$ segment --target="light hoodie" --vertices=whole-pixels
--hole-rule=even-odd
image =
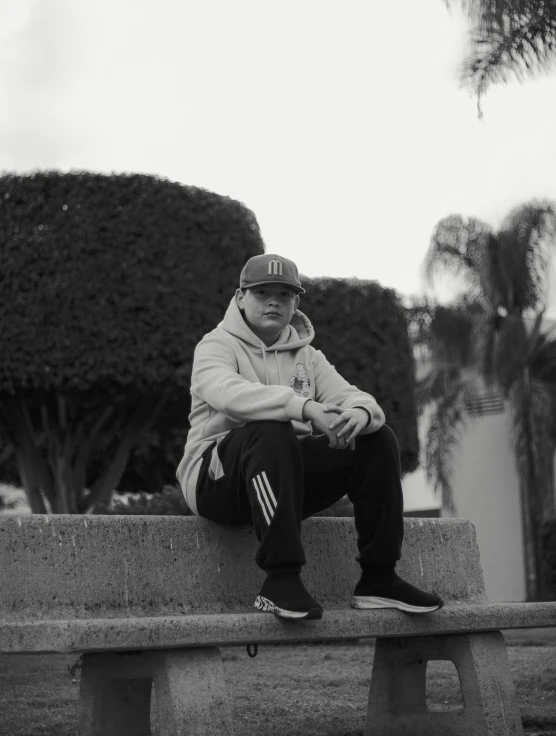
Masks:
[[[359,390],[342,378],[321,352],[310,345],[315,333],[309,319],[299,310],[295,311],[289,324],[283,328],[277,341],[269,348],[248,326],[233,298],[221,323],[201,340],[195,349],[191,380],[191,412],[189,416],[190,428],[183,457],[177,470],[177,476],[190,509],[197,514],[196,486],[203,453],[212,443],[220,441],[229,431],[254,421],[291,421],[297,436],[301,439],[312,433],[311,422],[303,419],[303,407],[308,400],[338,405],[344,409],[362,407],[375,419],[362,430],[362,434],[376,431],[384,422],[384,416],[373,396]],[[377,421],[376,415],[382,415],[382,421]]]

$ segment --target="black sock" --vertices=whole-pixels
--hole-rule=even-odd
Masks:
[[[367,582],[392,582],[395,574],[395,564],[388,565],[366,565],[362,567],[361,580]]]
[[[290,575],[295,574],[299,575],[301,571],[301,566],[295,566],[293,567],[289,567],[269,568],[265,569],[266,576]]]

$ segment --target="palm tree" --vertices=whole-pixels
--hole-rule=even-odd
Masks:
[[[480,100],[487,88],[494,83],[504,83],[513,75],[519,79],[538,74],[540,70],[548,69],[556,57],[556,0],[445,0],[448,7],[458,4],[466,11],[473,24],[471,35],[471,51],[462,68],[462,82],[473,89],[477,95],[479,114],[481,115]]]
[[[554,470],[553,465],[556,443],[556,340],[541,330],[546,304],[546,294],[552,251],[556,243],[556,205],[545,202],[535,202],[511,210],[497,233],[479,220],[452,216],[443,219],[436,226],[424,264],[425,277],[429,284],[442,272],[460,277],[464,291],[454,304],[444,306],[427,302],[415,305],[410,309],[415,341],[427,349],[431,368],[418,385],[419,404],[434,408],[428,432],[425,452],[427,477],[442,494],[443,507],[455,513],[451,482],[453,450],[482,386],[493,392],[500,392],[509,405],[512,422],[513,449],[519,478],[526,559],[527,594],[529,599],[542,597],[542,557],[540,529],[544,521],[555,514]]]

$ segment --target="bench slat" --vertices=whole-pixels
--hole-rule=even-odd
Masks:
[[[0,622],[0,653],[49,652],[115,651],[234,645],[253,643],[286,643],[371,637],[403,637],[488,631],[506,629],[556,626],[556,603],[467,603],[446,605],[442,610],[429,614],[411,615],[395,610],[360,611],[349,608],[326,610],[322,620],[290,622],[280,621],[271,615],[257,612],[243,613],[111,619],[81,619],[14,623]]]

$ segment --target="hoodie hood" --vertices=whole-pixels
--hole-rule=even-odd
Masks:
[[[303,347],[311,343],[315,335],[314,328],[306,315],[299,310],[295,311],[289,324],[281,332],[277,341],[271,346],[267,347],[261,339],[253,333],[245,321],[234,297],[231,302],[219,327],[242,341],[264,352],[270,352],[284,350],[291,350]]]

